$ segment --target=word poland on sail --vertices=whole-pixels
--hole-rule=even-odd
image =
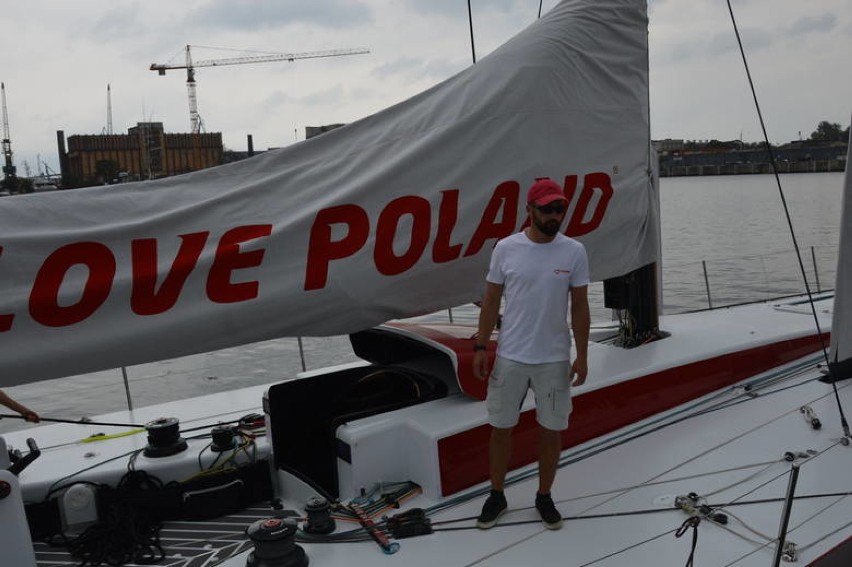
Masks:
[[[316,138],[232,164],[160,180],[0,199],[0,387],[174,357],[283,336],[335,335],[356,331],[392,319],[425,313],[479,299],[493,242],[523,227],[525,190],[537,177],[550,177],[562,183],[571,202],[564,230],[588,246],[592,279],[611,278],[656,260],[659,250],[657,195],[651,172],[644,0],[601,0],[593,11],[586,2],[567,0],[472,67],[409,100]]]
[[[497,186],[483,211],[470,240],[465,244],[452,241],[452,232],[458,221],[459,189],[441,191],[437,227],[431,249],[431,258],[434,263],[440,264],[477,254],[489,240],[500,239],[516,231],[521,188],[517,181],[507,181]],[[429,201],[422,197],[412,195],[397,198],[383,208],[376,221],[373,260],[376,271],[387,276],[394,276],[410,270],[424,255],[432,234],[431,221],[433,215]],[[312,227],[306,267],[305,290],[321,289],[326,286],[329,264],[334,260],[349,257],[367,244],[371,225],[368,213],[357,205],[343,205],[320,211]],[[585,175],[585,182],[575,202],[577,175],[566,176],[564,190],[571,212],[564,234],[575,237],[589,233],[601,224],[614,191],[609,176],[605,173],[594,173]],[[407,214],[411,219],[411,233],[403,238],[399,237],[400,223]],[[332,236],[332,229],[335,224],[345,225],[345,235],[336,241]],[[397,255],[395,247],[401,240],[406,242],[404,251]]]

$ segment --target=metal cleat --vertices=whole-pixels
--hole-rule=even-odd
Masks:
[[[794,542],[786,541],[782,553],[782,560],[787,563],[798,562],[798,553],[796,544]]]
[[[822,425],[819,419],[815,415],[813,410],[810,406],[806,405],[800,408],[800,412],[804,415],[805,421],[809,423],[814,430],[818,430],[821,429]]]

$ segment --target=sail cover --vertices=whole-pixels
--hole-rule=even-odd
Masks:
[[[832,381],[852,378],[852,173],[849,166],[852,161],[852,144],[848,145],[847,155],[840,230],[840,240],[838,252],[838,265],[836,275],[835,295],[829,358],[829,373]]]
[[[567,0],[476,64],[428,90],[386,110],[304,142],[229,165],[160,180],[0,199],[0,386],[168,358],[282,336],[322,336],[357,331],[388,320],[425,313],[479,299],[493,243],[524,226],[526,189],[536,178],[549,177],[564,185],[570,204],[563,230],[588,246],[593,280],[614,277],[655,261],[659,250],[657,197],[650,177],[646,0]]]

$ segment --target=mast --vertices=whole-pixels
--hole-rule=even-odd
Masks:
[[[5,188],[12,190],[17,187],[16,169],[13,163],[13,157],[11,145],[5,88],[5,83],[0,83],[0,95],[2,95],[2,110],[3,130],[2,149],[4,157],[4,164],[3,169],[4,179],[3,183]]]
[[[836,276],[835,295],[829,357],[829,379],[833,382],[852,378],[852,173],[847,165],[843,194],[840,230],[840,238]],[[847,150],[847,164],[852,157],[852,145]]]

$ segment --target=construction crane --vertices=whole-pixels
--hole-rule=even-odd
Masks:
[[[309,59],[361,54],[369,53],[369,49],[361,48],[341,49],[298,53],[271,53],[256,55],[250,55],[219,59],[212,59],[193,61],[191,54],[191,45],[185,45],[185,64],[151,64],[150,70],[157,71],[159,75],[165,75],[167,70],[186,69],[191,130],[192,134],[201,132],[202,122],[198,112],[197,105],[195,73],[195,68],[283,61],[293,62],[298,59]],[[193,46],[197,48],[202,46]]]
[[[3,183],[5,188],[11,192],[17,187],[16,169],[13,163],[13,157],[11,145],[5,88],[5,84],[0,81],[0,94],[2,94],[2,112],[3,130],[2,149],[4,157],[4,164],[3,169],[4,179]]]

